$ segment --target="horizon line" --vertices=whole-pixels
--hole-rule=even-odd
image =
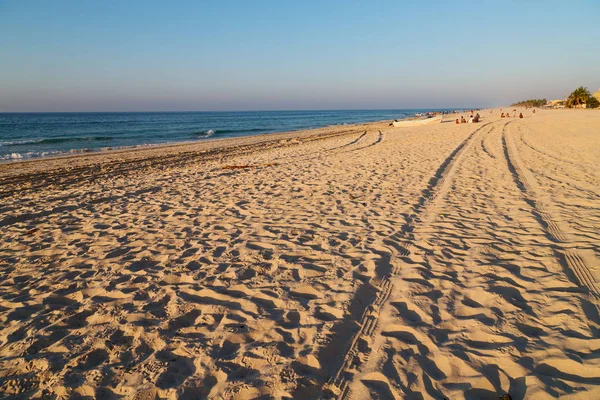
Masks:
[[[494,108],[496,107],[428,107],[406,108],[359,108],[335,109],[337,108],[329,109],[268,109],[246,110],[168,110],[120,111],[0,111],[0,114],[58,114],[62,113],[66,114],[73,113],[222,113],[229,113],[262,112],[282,112],[299,111],[297,112],[308,111],[312,112],[319,111],[393,111],[416,110],[429,110],[442,109],[447,110],[452,109],[456,110]]]

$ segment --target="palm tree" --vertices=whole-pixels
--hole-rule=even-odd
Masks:
[[[589,99],[586,105],[587,108],[600,108],[600,90],[596,91],[598,92],[593,93],[591,97]]]
[[[570,108],[578,106],[585,105],[590,97],[591,95],[587,88],[581,86],[571,93],[566,102],[566,106]]]

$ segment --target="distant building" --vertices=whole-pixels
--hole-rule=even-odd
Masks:
[[[552,108],[556,109],[561,108],[565,108],[565,106],[566,100],[562,99],[558,99],[556,100],[551,100],[547,102],[546,108]]]

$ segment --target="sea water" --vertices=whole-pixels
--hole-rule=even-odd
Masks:
[[[188,141],[196,141],[307,129],[328,126],[407,118],[421,112],[434,110],[411,109],[407,110],[266,111],[250,112],[177,112],[95,113],[0,113],[0,161],[18,160],[83,152],[97,151],[105,149],[155,145]]]

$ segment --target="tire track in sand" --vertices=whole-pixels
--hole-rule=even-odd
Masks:
[[[378,129],[378,138],[373,142],[367,145],[353,149],[352,149],[348,151],[356,151],[363,150],[370,147],[374,146],[382,142],[383,138],[383,134],[380,129],[379,131]]]
[[[411,208],[413,212],[399,231],[393,233],[383,240],[383,248],[373,250],[382,257],[381,263],[387,267],[380,275],[373,278],[363,286],[369,285],[376,291],[376,295],[372,297],[371,302],[365,305],[364,310],[359,321],[359,329],[347,338],[347,346],[339,366],[335,370],[325,386],[323,399],[335,398],[346,399],[350,394],[350,384],[353,379],[357,367],[366,362],[371,351],[370,344],[378,326],[380,311],[391,295],[393,288],[392,278],[399,272],[393,265],[394,259],[409,256],[413,238],[407,237],[414,229],[416,225],[426,219],[435,207],[436,199],[441,198],[450,187],[450,182],[464,156],[465,152],[472,146],[475,138],[492,123],[482,125],[474,131],[455,148],[444,160],[430,179],[416,202]],[[325,351],[320,354],[331,355],[333,351]],[[354,298],[363,294],[360,288]],[[380,139],[374,145],[381,141],[383,135],[380,131]],[[348,321],[342,321],[340,325],[348,324]],[[340,346],[337,342],[336,349]]]
[[[567,232],[556,220],[550,200],[542,199],[539,189],[531,172],[524,167],[512,138],[504,129],[502,136],[502,140],[505,156],[514,180],[521,191],[532,212],[551,240],[555,243],[554,251],[557,258],[565,269],[569,278],[577,284],[585,288],[596,300],[600,299],[600,290],[584,257],[575,247],[574,241]]]
[[[304,161],[316,159],[325,154],[333,154],[342,153],[359,150],[366,147],[370,147],[372,144],[362,147],[352,148],[363,143],[365,140],[366,142],[369,131],[365,129],[359,136],[347,143],[333,146],[329,148],[325,148],[307,156],[304,154],[292,156],[282,156],[284,157],[274,159],[278,165],[284,165],[296,163],[300,161]],[[286,160],[280,163],[278,160]],[[359,133],[358,131],[353,133]],[[346,149],[350,147],[352,149]]]

